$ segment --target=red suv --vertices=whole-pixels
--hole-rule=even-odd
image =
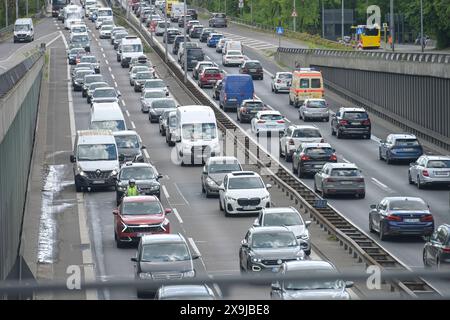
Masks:
[[[153,234],[170,233],[170,222],[165,216],[173,210],[163,208],[158,198],[154,196],[133,196],[131,197],[124,197],[122,202],[118,208],[113,210],[114,220],[114,234],[117,247],[120,248],[126,243],[138,243],[140,239],[143,235]]]
[[[209,86],[213,87],[216,82],[220,80],[223,80],[223,73],[218,69],[220,68],[212,67],[205,67],[201,72],[198,77],[198,85],[202,88],[205,86]]]

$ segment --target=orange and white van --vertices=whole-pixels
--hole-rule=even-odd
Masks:
[[[319,98],[319,99],[324,97],[324,88],[322,74],[320,71],[314,70],[310,68],[298,68],[293,73],[292,82],[289,93],[289,104],[297,107],[301,106],[306,99],[312,99]]]

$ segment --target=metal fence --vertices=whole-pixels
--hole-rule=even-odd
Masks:
[[[28,177],[33,145],[41,82],[42,68],[36,73],[35,79],[29,79],[32,83],[30,90],[23,92],[19,91],[16,98],[11,98],[4,93],[10,92],[14,94],[12,90],[39,59],[43,59],[42,53],[37,53],[5,73],[0,79],[1,89],[0,107],[6,108],[21,96],[25,97],[13,121],[7,130],[3,139],[0,144],[0,270],[0,279],[5,279],[15,263],[18,255],[21,235],[23,214],[26,196]]]

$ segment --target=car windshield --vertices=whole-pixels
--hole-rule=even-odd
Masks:
[[[337,168],[332,170],[330,175],[340,177],[338,176],[344,177],[360,176],[360,172],[358,169],[354,168]]]
[[[282,73],[278,75],[278,77],[279,79],[288,80],[292,79],[292,74],[288,73]]]
[[[330,289],[341,290],[345,288],[345,282],[341,280],[331,281],[306,280],[290,280],[283,283],[286,290],[309,290]],[[305,270],[302,272],[309,272],[307,273],[315,276],[320,273],[325,274],[329,274],[334,272],[330,270],[328,271],[322,270],[319,271],[315,270]]]
[[[101,88],[94,91],[93,96],[95,98],[116,98],[117,96],[115,89],[111,88]]]
[[[196,123],[194,124],[183,124],[182,127],[182,133],[183,139],[187,139],[193,141],[200,140],[198,139],[203,139],[208,140],[217,138],[216,137],[216,124],[214,123]]]
[[[115,144],[84,144],[78,146],[78,152],[77,161],[100,161],[117,160],[117,150]]]
[[[116,143],[118,148],[127,148],[134,149],[139,148],[139,140],[137,136],[138,135],[119,135],[115,136]]]
[[[145,71],[143,72],[141,71],[136,74],[136,79],[153,79],[153,73]]]
[[[191,257],[184,243],[156,243],[154,244],[147,244],[143,246],[142,251],[141,262],[165,262],[184,261],[191,260]]]
[[[146,201],[144,202],[124,202],[122,209],[122,215],[151,215],[162,214],[162,209],[160,203],[157,201]]]
[[[238,177],[240,178],[235,178],[229,179],[228,185],[228,189],[232,190],[233,189],[258,189],[265,188],[265,186],[261,178],[257,177]]]
[[[122,49],[121,47],[122,52],[128,52],[126,53],[133,52],[141,52],[142,50],[142,45],[140,44],[132,44],[128,45],[122,45]]]
[[[332,148],[328,147],[313,147],[311,148],[307,148],[305,151],[306,154],[311,155],[331,155],[333,152]]]
[[[17,24],[19,25],[15,25],[14,30],[17,31],[26,31],[30,30],[30,25],[26,24]]]
[[[322,137],[322,136],[319,130],[310,128],[312,129],[307,128],[309,129],[304,129],[294,130],[293,135],[294,138],[318,138]]]
[[[351,120],[364,120],[368,119],[368,114],[365,112],[344,112],[343,117],[343,118]]]
[[[148,91],[144,93],[144,99],[165,98],[163,97],[167,97],[166,96],[165,92],[161,90],[162,91]]]
[[[277,114],[262,114],[260,117],[260,119],[265,120],[270,120],[274,121],[277,120],[281,120],[284,118],[281,115]]]
[[[225,162],[213,162],[209,164],[208,168],[208,172],[211,173],[226,173],[236,171],[241,171],[241,169],[240,165],[236,162],[227,162],[223,161]]]
[[[427,206],[424,202],[416,200],[410,200],[396,200],[390,201],[389,205],[389,209],[392,210],[408,210],[406,211],[413,210],[418,210],[423,211],[428,210]]]
[[[303,222],[298,213],[292,212],[277,212],[275,213],[267,213],[264,215],[263,224],[265,226],[286,226],[303,225]]]
[[[427,168],[450,168],[450,160],[429,160],[427,164]]]
[[[325,101],[317,100],[313,101],[309,101],[306,106],[308,107],[306,108],[326,108],[327,106]]]
[[[174,100],[172,99],[160,99],[152,101],[151,106],[152,108],[157,109],[161,109],[172,108],[170,109],[176,108],[176,104]]]
[[[252,237],[252,248],[265,249],[270,249],[292,247],[296,247],[298,244],[295,237],[293,233],[289,232],[263,232],[259,233],[255,233]]]
[[[123,180],[135,179],[136,180],[150,180],[155,178],[156,174],[153,168],[151,167],[124,167],[120,172],[120,179]]]
[[[395,144],[395,145],[400,146],[419,146],[419,144],[418,140],[414,139],[396,139]]]
[[[103,121],[95,121],[91,123],[91,129],[97,129],[102,130],[102,129],[106,130],[119,131],[125,130],[125,124],[123,120],[107,120]]]
[[[158,81],[146,81],[144,87],[147,88],[165,88],[166,86],[166,84],[162,81],[156,80]]]

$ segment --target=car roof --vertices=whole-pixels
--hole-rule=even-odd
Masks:
[[[159,202],[158,198],[155,196],[142,195],[142,196],[124,197],[122,201],[124,202],[122,203],[140,202]]]
[[[179,234],[153,234],[149,235],[145,235],[141,238],[141,242],[143,245],[147,244],[156,243],[185,243],[187,246],[186,242],[183,237]],[[123,198],[126,199],[127,197]]]
[[[336,168],[343,169],[358,169],[357,165],[353,163],[343,163],[345,162],[337,163],[331,163],[329,162],[325,164],[328,168],[329,167],[336,169]]]
[[[417,139],[417,138],[414,134],[402,133],[400,134],[390,134],[389,136],[395,139]]]
[[[340,110],[342,112],[365,112],[367,111],[363,108],[357,107],[341,107]]]
[[[292,233],[291,229],[290,231],[286,226],[259,226],[257,227],[252,227],[251,229],[253,234],[263,233],[272,232],[285,232]]]
[[[330,144],[328,143],[302,143],[302,147],[307,148],[321,147],[325,147],[332,148]]]
[[[336,270],[336,269],[333,264],[327,261],[321,260],[300,260],[296,261],[290,261],[283,263],[286,265],[286,269],[289,273],[289,271],[304,270],[316,270],[320,269],[325,270]]]

